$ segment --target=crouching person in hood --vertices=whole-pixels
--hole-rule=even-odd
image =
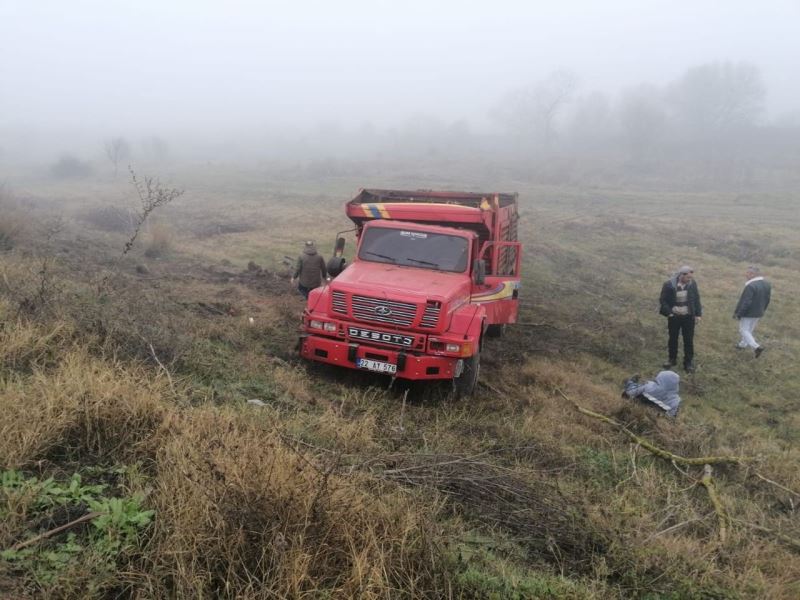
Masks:
[[[664,411],[669,417],[677,417],[681,400],[679,393],[679,375],[673,371],[665,370],[659,373],[654,380],[647,381],[640,384],[638,376],[634,376],[624,382],[623,397],[639,400],[654,405]]]

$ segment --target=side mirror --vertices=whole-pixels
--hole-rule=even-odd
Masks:
[[[346,241],[344,237],[337,237],[334,250],[334,256],[342,256]]]
[[[486,272],[486,262],[482,259],[477,259],[473,261],[473,270],[472,272],[473,280],[476,285],[480,285],[485,282]]]

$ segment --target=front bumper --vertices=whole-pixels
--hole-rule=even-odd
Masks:
[[[424,380],[451,379],[455,376],[457,365],[461,359],[442,356],[421,355],[363,344],[308,334],[303,334],[300,338],[300,355],[306,359],[359,370],[355,363],[360,357],[398,365],[396,377],[411,380]]]

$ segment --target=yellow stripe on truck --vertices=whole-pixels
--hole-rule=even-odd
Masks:
[[[472,301],[478,303],[500,300],[508,298],[513,295],[515,281],[508,281],[503,283],[503,288],[497,292],[488,294],[484,296],[474,294],[472,297]]]
[[[386,218],[390,218],[388,211],[384,208],[383,204],[367,203],[362,205],[362,209],[366,217],[378,219]]]

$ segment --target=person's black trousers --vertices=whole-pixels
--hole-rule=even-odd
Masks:
[[[678,338],[682,333],[684,350],[684,366],[692,364],[694,353],[693,340],[695,325],[694,315],[675,315],[667,319],[668,331],[668,358],[671,363],[676,364],[678,352]]]

